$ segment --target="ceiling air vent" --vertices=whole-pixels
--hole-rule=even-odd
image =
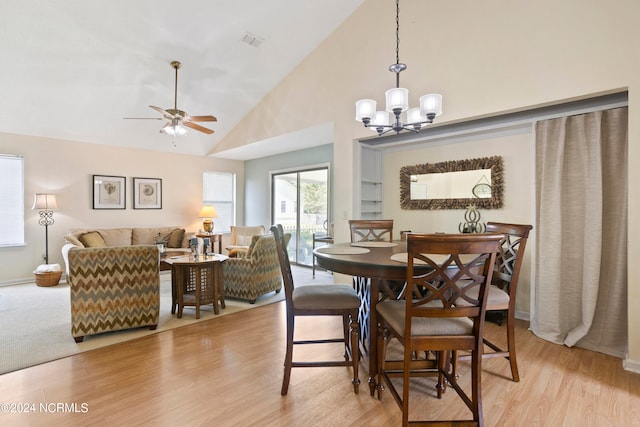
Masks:
[[[250,46],[255,47],[259,47],[264,41],[264,39],[260,37],[253,34],[246,32],[248,33],[245,33],[241,40],[241,42]]]

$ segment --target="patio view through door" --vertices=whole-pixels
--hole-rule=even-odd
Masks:
[[[328,222],[328,165],[319,168],[272,173],[272,216],[274,224],[282,224],[285,233],[291,233],[291,239],[288,246],[288,251],[291,262],[299,265],[312,266],[313,233],[327,232]]]

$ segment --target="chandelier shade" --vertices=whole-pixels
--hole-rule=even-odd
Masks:
[[[410,109],[408,109],[406,115],[408,124],[409,123],[428,121],[426,115],[422,113],[421,108],[415,107]]]
[[[406,111],[409,107],[408,102],[409,93],[408,89],[404,88],[395,88],[387,90],[385,93],[386,101],[386,111],[393,113],[397,109],[401,109],[402,112]]]
[[[362,122],[365,127],[372,128],[380,136],[392,130],[398,134],[403,131],[419,132],[422,127],[432,123],[434,118],[442,114],[442,94],[428,94],[420,97],[420,107],[409,108],[409,93],[408,89],[400,87],[400,73],[408,67],[399,61],[399,0],[396,0],[396,63],[389,66],[389,70],[396,74],[396,87],[385,91],[386,111],[377,111],[377,102],[372,99],[361,99],[356,102],[356,120]],[[406,123],[401,116],[405,112]],[[392,118],[389,113],[394,114]]]
[[[428,94],[420,97],[420,110],[425,114],[435,114],[436,117],[442,114],[442,95],[438,94]]]
[[[369,99],[363,99],[356,102],[356,120],[361,121],[365,118],[370,118],[374,117],[376,113],[377,103],[375,100]]]
[[[388,112],[384,111],[376,111],[373,118],[370,123],[374,128],[373,130],[375,131],[377,127],[383,126],[389,126],[391,122],[390,114]]]

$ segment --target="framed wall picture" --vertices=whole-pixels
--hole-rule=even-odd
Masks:
[[[162,209],[162,180],[157,178],[137,178],[133,177],[133,209]]]
[[[93,187],[93,209],[125,209],[126,179],[125,177],[118,176],[92,175]]]

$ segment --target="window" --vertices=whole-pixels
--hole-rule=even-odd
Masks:
[[[286,213],[286,201],[282,200],[284,201],[281,201],[281,205],[280,210],[281,213]]]
[[[5,155],[0,154],[0,247],[17,246],[24,245],[24,163],[23,158],[19,156]]]
[[[235,225],[235,174],[224,172],[204,172],[203,177],[203,204],[209,204],[214,206],[218,214],[218,218],[213,219],[214,223],[214,230],[218,232],[230,232],[230,225]]]

